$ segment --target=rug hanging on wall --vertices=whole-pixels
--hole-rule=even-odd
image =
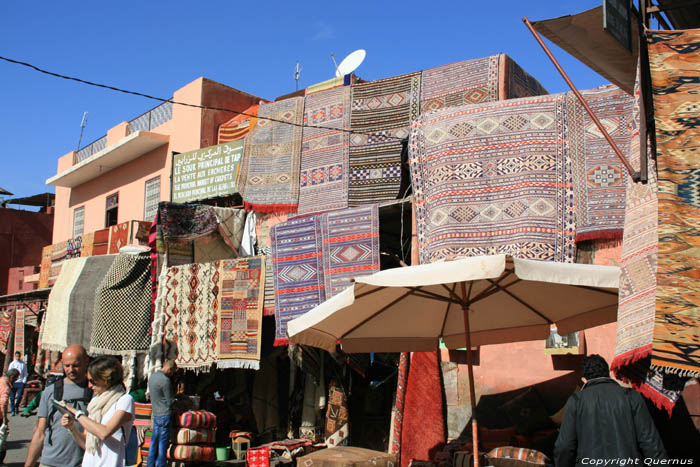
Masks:
[[[257,118],[259,107],[258,103],[247,108],[243,113],[237,115],[225,123],[219,126],[218,137],[218,144],[221,144],[241,139],[245,137],[255,126],[257,123]]]
[[[66,259],[67,253],[67,241],[63,241],[52,245],[51,264],[49,275],[48,285],[50,286],[54,285],[61,271],[63,263]]]
[[[298,214],[304,214],[328,211],[346,208],[348,204],[348,165],[349,133],[331,130],[335,128],[348,130],[350,126],[350,86],[344,86],[307,96],[305,100],[304,117],[304,124],[308,126],[303,129],[302,137],[300,188]],[[321,126],[324,128],[311,128],[314,126]]]
[[[14,345],[14,352],[20,352],[24,358],[25,350],[25,309],[20,307],[16,310],[15,315]]]
[[[573,158],[577,241],[601,239],[622,239],[624,219],[626,181],[629,174],[615,154],[612,148],[588,114],[584,112],[577,117],[583,118],[583,158]],[[622,152],[628,161],[630,158],[631,132],[636,130],[639,123],[633,120],[634,98],[614,85],[607,85],[599,88],[580,92]]]
[[[130,352],[144,352],[148,350],[150,340],[151,276],[150,272],[151,262],[148,254],[119,254],[95,290],[92,332],[89,347],[91,354],[125,355]]]
[[[95,232],[91,232],[83,235],[82,238],[81,252],[80,256],[83,257],[93,256],[93,252],[95,236]]]
[[[259,111],[259,117],[257,125],[246,137],[238,184],[246,209],[258,212],[296,212],[299,200],[300,159],[304,102],[304,97],[296,97],[261,105]]]
[[[71,293],[87,261],[87,258],[74,258],[65,262],[57,279],[50,293],[46,312],[45,327],[41,343],[42,349],[49,350],[63,351],[68,345],[67,340],[70,304]]]
[[[94,232],[93,251],[93,256],[99,255],[103,255],[108,254],[110,238],[110,230],[111,229],[107,228]]]
[[[420,262],[424,264],[447,258],[500,254],[531,259],[565,262],[573,262],[575,258],[575,225],[571,159],[582,156],[576,137],[582,133],[574,125],[583,110],[573,96],[568,93],[449,108],[424,115],[414,122],[409,148],[409,159],[415,204]]]
[[[262,322],[262,313],[264,297],[265,271],[265,257],[250,257],[233,260],[221,260],[220,265],[220,283],[219,287],[221,312],[218,321],[218,347],[217,368],[232,368],[259,369],[260,365]]]
[[[49,278],[51,271],[51,262],[53,247],[53,245],[48,245],[42,248],[42,257],[40,265],[40,273],[38,287],[40,290],[49,286]]]
[[[681,31],[647,31],[657,144],[658,194],[658,226],[659,244],[654,335],[651,360],[652,368],[679,376],[700,377],[700,339],[697,332],[700,327],[700,291],[698,251],[700,244],[700,194],[697,189],[700,178],[700,108],[697,103],[700,90],[700,30]]]
[[[14,308],[6,310],[0,312],[0,351],[3,353],[7,353],[7,346],[8,340],[13,328],[14,324]]]
[[[348,407],[347,395],[342,385],[335,380],[332,380],[329,386],[328,406],[326,412],[325,435],[325,444],[331,447],[348,445],[350,434],[350,427]]]
[[[400,193],[401,181],[401,157],[402,147],[401,140],[407,138],[411,121],[420,114],[420,101],[421,73],[411,73],[352,86],[351,119],[351,128],[349,156],[350,173],[349,177],[348,202],[350,206],[375,203],[384,200],[394,200],[404,195]]]

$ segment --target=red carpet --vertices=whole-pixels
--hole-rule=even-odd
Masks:
[[[429,352],[413,353],[410,364],[406,391],[402,433],[401,438],[401,467],[407,467],[411,459],[427,461],[445,442],[445,423],[443,413],[443,399],[438,355],[437,351]]]

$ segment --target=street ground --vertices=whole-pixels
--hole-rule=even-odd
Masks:
[[[14,467],[19,467],[23,466],[25,461],[27,452],[37,419],[36,415],[26,418],[19,416],[10,417],[9,421],[10,433],[8,437],[8,447],[4,465]]]

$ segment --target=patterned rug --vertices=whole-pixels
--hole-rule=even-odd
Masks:
[[[299,198],[300,157],[302,133],[301,126],[275,122],[261,118],[256,126],[246,138],[239,180],[239,185],[246,209],[258,212],[296,212]],[[296,97],[261,105],[259,111],[259,117],[267,117],[290,123],[303,124],[304,97]]]
[[[218,261],[213,263],[187,265],[180,268],[186,272],[175,292],[175,309],[171,310],[175,320],[175,325],[177,352],[176,362],[178,367],[200,371],[206,371],[216,361],[218,352],[217,323],[219,308],[220,265]]]
[[[76,257],[81,257],[82,240],[82,236],[77,236],[77,237],[69,239],[67,242],[66,255],[66,259],[74,258]]]
[[[90,349],[90,342],[93,331],[93,315],[95,307],[95,302],[98,286],[108,273],[115,259],[116,255],[100,255],[86,258],[82,258],[85,262],[79,277],[70,293],[67,338],[67,345],[80,344],[86,349]]]
[[[92,332],[89,346],[91,354],[123,355],[130,352],[145,352],[149,346],[151,295],[150,257],[146,254],[139,255],[131,254],[120,254],[116,258],[103,279],[99,282],[95,292]]]
[[[501,54],[492,56],[453,63],[422,71],[421,96],[421,112],[425,112],[450,107],[489,102],[514,98],[548,94],[542,85],[505,54]]]
[[[220,262],[220,315],[218,319],[218,353],[217,368],[232,368],[259,369],[260,365],[262,318],[265,277],[265,257],[249,257],[235,260],[224,260]]]
[[[275,316],[275,304],[273,263],[271,257],[270,231],[271,227],[288,219],[287,213],[269,213],[258,216],[256,222],[257,254],[267,256],[265,263],[266,270],[265,281],[264,305],[263,316]]]
[[[15,312],[15,318],[14,341],[14,352],[20,351],[24,357],[25,351],[25,308],[18,307]]]
[[[377,205],[369,205],[319,215],[295,218],[274,226],[271,232],[272,253],[275,299],[276,333],[275,345],[288,345],[286,328],[287,322],[312,309],[351,285],[351,277],[366,275],[379,271],[379,222]]]
[[[629,174],[587,112],[582,112],[584,157],[573,159],[576,218],[577,242],[596,239],[615,239],[622,238],[624,219],[626,181]],[[625,156],[629,160],[631,133],[638,124],[632,121],[634,101],[633,97],[612,84],[595,89],[582,91],[584,98]]]
[[[228,142],[244,138],[256,125],[259,106],[256,104],[242,111],[248,115],[238,114],[225,123],[219,126],[218,137],[218,144],[222,144]]]
[[[288,345],[287,322],[310,310],[325,300],[325,294],[322,267],[322,241],[317,217],[310,216],[292,219],[271,228],[271,237],[275,300],[275,322],[276,326],[275,345]]]
[[[321,215],[319,219],[321,231],[324,286],[326,300],[352,285],[351,277],[368,275],[379,271],[379,222],[378,205],[374,204],[357,208],[337,211]]]
[[[111,229],[107,228],[94,232],[93,251],[93,256],[108,254],[109,246],[110,234],[110,230]]]
[[[177,352],[175,325],[175,312],[178,302],[180,285],[183,280],[186,269],[180,266],[167,268],[159,277],[158,285],[151,327],[151,343],[148,358],[148,373],[151,374],[161,368],[164,359],[175,359]]]
[[[93,256],[93,251],[95,236],[95,232],[90,232],[82,236],[81,257]]]
[[[419,115],[420,103],[421,73],[413,73],[352,86],[351,129],[356,132],[350,135],[349,163],[350,167],[348,195],[350,206],[375,203],[384,200],[391,200],[401,197],[401,139],[408,137],[410,123]]]
[[[14,322],[14,309],[9,309],[7,310],[0,311],[0,352],[7,353],[7,345],[9,337],[13,328]]]
[[[67,253],[67,241],[65,241],[54,244],[52,249],[51,264],[49,276],[49,280],[48,285],[51,286],[55,283],[60,273],[63,264],[66,259]]]
[[[582,110],[571,94],[557,94],[445,109],[421,116],[414,124],[409,147],[409,158],[415,203],[420,259],[422,264],[453,257],[505,254],[532,259],[566,262],[573,262],[575,258],[575,227],[571,159],[582,156],[575,137],[581,133],[573,125]]]
[[[44,332],[42,338],[41,345],[44,350],[50,350],[63,351],[68,344],[67,340],[70,304],[71,293],[78,279],[88,258],[73,258],[65,262],[57,279],[50,293],[46,313]]]
[[[397,454],[397,462],[400,462],[401,439],[403,424],[403,418],[405,407],[406,385],[407,381],[410,357],[410,353],[402,352],[400,355],[397,378],[397,386],[394,405],[394,415],[392,421],[390,436],[390,443],[389,454]]]
[[[349,133],[317,128],[304,128],[302,135],[301,169],[298,214],[305,214],[346,208],[348,204],[348,165]],[[304,123],[306,125],[346,129],[350,129],[350,86],[344,86],[310,95],[305,98]]]
[[[38,287],[40,290],[49,286],[49,278],[51,270],[51,260],[53,248],[53,245],[48,245],[42,248],[42,254],[40,266],[40,273]]]
[[[328,404],[326,413],[325,436],[325,443],[330,447],[347,445],[349,440],[350,433],[348,403],[346,393],[343,387],[337,381],[333,380],[329,386],[329,393]]]
[[[659,210],[658,225],[659,244],[654,335],[651,365],[660,371],[681,376],[700,377],[700,285],[698,250],[700,243],[700,139],[700,107],[697,102],[700,91],[700,29],[683,31],[651,31],[647,33],[656,129],[659,196],[658,201]]]

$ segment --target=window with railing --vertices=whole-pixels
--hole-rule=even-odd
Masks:
[[[118,193],[114,193],[116,194],[111,195],[106,198],[106,208],[105,227],[109,227],[117,224],[118,220],[118,203],[119,199],[118,197]]]
[[[72,237],[74,238],[82,235],[84,228],[84,206],[74,209],[73,216],[73,233]]]
[[[160,200],[160,176],[157,177],[145,182],[145,187],[144,220],[152,222],[154,219],[158,208],[158,204]]]

